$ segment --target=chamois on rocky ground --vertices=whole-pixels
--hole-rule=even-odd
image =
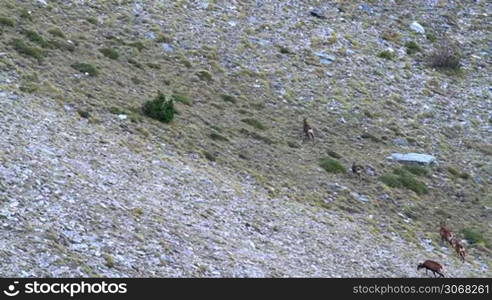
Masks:
[[[426,269],[426,275],[428,270],[432,271],[435,277],[437,276],[436,273],[442,277],[446,277],[441,273],[444,271],[444,267],[439,263],[431,260],[427,260],[417,266],[417,270],[424,268]]]
[[[465,262],[466,252],[464,245],[461,243],[451,231],[450,229],[446,227],[444,223],[441,222],[440,227],[440,231],[441,240],[442,242],[447,241],[461,258],[463,262]]]
[[[353,162],[352,167],[352,172],[358,176],[360,182],[362,174],[364,170],[364,167],[362,165],[358,165]]]
[[[451,231],[451,230],[446,227],[444,223],[441,223],[440,226],[440,231],[441,241],[443,242],[445,241],[452,245],[452,241],[454,237],[454,235]]]
[[[451,241],[451,245],[452,245],[456,252],[461,258],[463,262],[465,262],[466,252],[465,248],[461,242],[458,239],[454,238]]]
[[[304,118],[303,121],[303,130],[305,137],[307,137],[308,140],[312,140],[314,142],[315,139],[314,134],[314,130],[312,126],[308,124],[307,119],[308,118]]]

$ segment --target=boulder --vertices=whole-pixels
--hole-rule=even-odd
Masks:
[[[436,159],[434,156],[426,154],[414,153],[404,153],[406,154],[398,153],[394,153],[390,155],[392,156],[387,157],[387,159],[394,160],[404,163],[415,163],[419,164],[428,165],[435,163],[436,163]]]

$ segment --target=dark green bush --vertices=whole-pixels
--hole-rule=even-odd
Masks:
[[[33,47],[31,47],[28,45],[23,41],[19,39],[14,39],[12,43],[13,43],[13,46],[16,51],[27,56],[30,56],[36,58],[37,60],[41,60],[43,58],[44,54],[43,50],[39,48]]]
[[[426,194],[428,193],[428,189],[426,185],[422,182],[416,179],[412,176],[400,176],[399,179],[403,187],[413,191],[419,195]]]
[[[52,46],[50,42],[46,40],[38,33],[34,31],[30,30],[26,30],[25,32],[24,30],[24,35],[32,42],[36,43],[42,47],[45,48],[51,48]]]
[[[416,165],[406,165],[402,167],[402,169],[411,173],[418,176],[428,176],[430,172],[428,168],[422,166]]]
[[[397,175],[387,174],[382,176],[381,175],[380,179],[383,183],[390,187],[395,188],[401,187],[402,185]]]
[[[139,52],[145,49],[145,47],[143,43],[139,41],[135,42],[128,43],[125,45],[132,47],[137,48],[137,49]]]
[[[115,49],[109,48],[101,48],[103,49],[99,49],[99,50],[104,56],[114,60],[118,59],[119,55],[119,54]]]
[[[98,71],[95,66],[92,65],[87,63],[75,63],[71,65],[71,67],[82,73],[86,73],[91,76],[97,76],[99,72]]]
[[[392,60],[394,57],[395,56],[393,52],[386,50],[383,51],[378,54],[378,57],[390,60]]]
[[[221,97],[225,102],[236,103],[237,101],[237,99],[233,96],[225,94],[222,94]]]
[[[75,51],[75,46],[72,44],[65,41],[59,40],[51,40],[49,42],[52,48],[60,49],[60,50],[72,52]]]
[[[241,120],[241,121],[247,124],[260,130],[264,130],[267,128],[261,122],[255,119],[248,118],[246,119]]]
[[[0,25],[8,26],[12,26],[11,27],[15,25],[15,24],[14,20],[11,19],[6,17],[0,17]]]
[[[62,38],[65,38],[65,35],[61,29],[57,28],[52,28],[47,32],[54,36]]]
[[[143,113],[147,116],[165,123],[168,123],[172,121],[176,112],[174,105],[174,97],[165,95],[159,92],[156,98],[145,103],[142,108]]]
[[[27,20],[32,21],[31,13],[26,9],[22,9],[20,12],[20,17]]]
[[[227,138],[219,134],[219,133],[214,132],[210,134],[210,138],[217,141],[230,141]]]
[[[342,157],[341,155],[331,150],[328,150],[327,153],[330,157],[332,157],[336,159],[341,159]]]
[[[216,160],[216,155],[213,154],[207,151],[204,151],[202,152],[205,157],[206,158],[210,161],[211,161],[215,162]]]
[[[92,24],[97,25],[98,22],[96,18],[92,17],[88,17],[87,19],[86,17],[86,21]]]
[[[431,67],[440,69],[455,70],[459,70],[461,65],[461,56],[462,58],[461,52],[458,47],[449,42],[445,41],[441,43],[440,47],[435,50],[428,56],[428,60]]]
[[[160,65],[155,63],[149,63],[151,62],[147,63],[147,66],[153,69],[157,69],[157,70],[161,69],[161,66]]]
[[[465,238],[470,244],[485,243],[485,241],[483,235],[478,231],[474,229],[470,228],[466,228],[462,230]]]
[[[128,60],[128,64],[129,63],[137,68],[142,69],[144,69],[144,66],[140,63],[134,59],[133,58],[129,58]]]
[[[428,175],[427,170],[419,168],[415,168],[412,166],[406,166],[401,168],[397,168],[393,170],[393,174],[387,174],[380,177],[380,180],[388,186],[394,188],[399,188],[403,187],[413,191],[419,195],[425,194],[429,193],[426,184],[416,179],[414,176],[415,172],[419,175]]]
[[[405,44],[407,54],[411,55],[417,52],[420,52],[421,50],[417,43],[413,41],[410,41]]]
[[[320,166],[328,172],[331,173],[342,173],[346,172],[346,170],[344,166],[337,160],[329,157],[325,157],[320,160]]]

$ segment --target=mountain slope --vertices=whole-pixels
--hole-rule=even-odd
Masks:
[[[371,1],[359,4],[320,1],[317,6],[328,19],[312,18],[308,1],[257,1],[253,4],[234,1],[184,1],[151,3],[147,1],[45,1],[5,1],[1,4],[0,83],[2,146],[0,171],[3,253],[7,262],[0,273],[7,275],[100,276],[420,276],[415,265],[423,259],[437,259],[447,266],[449,276],[490,276],[491,210],[490,113],[492,107],[486,70],[490,70],[490,23],[484,22],[492,7],[487,2],[465,5],[454,2],[427,1],[421,6],[399,1]],[[421,194],[404,188],[390,188],[379,176],[391,174],[401,166],[385,158],[393,152],[416,152],[434,154],[439,163],[417,178],[429,191]],[[177,104],[179,113],[169,125],[145,117],[139,108],[158,91],[185,96],[188,100]],[[460,72],[444,72],[428,67],[427,58],[446,39],[456,42],[463,53]],[[469,248],[469,262],[462,264],[450,248],[439,244],[438,223],[445,220],[461,238],[479,236]],[[333,155],[347,170],[353,161],[372,166],[375,174],[364,174],[362,182],[348,172],[330,174],[320,167],[320,159]],[[316,143],[302,142],[302,118],[306,116],[315,129]],[[76,70],[80,62],[94,66],[98,73],[95,77]],[[405,52],[409,41],[415,41],[421,50],[411,55]],[[423,25],[427,34],[416,33],[409,27],[414,20]],[[395,50],[386,60],[381,52]]]

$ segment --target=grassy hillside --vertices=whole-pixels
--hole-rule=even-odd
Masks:
[[[357,224],[370,236],[397,236],[413,247],[423,250],[430,245],[439,253],[439,222],[445,221],[461,239],[467,239],[471,265],[468,276],[480,276],[490,271],[492,240],[492,166],[490,65],[491,25],[487,20],[492,12],[491,4],[483,1],[464,4],[458,1],[366,1],[26,1],[3,0],[0,6],[0,89],[24,97],[32,97],[53,103],[53,110],[64,111],[72,118],[86,121],[92,132],[108,133],[108,138],[121,135],[120,146],[142,155],[150,148],[160,145],[191,164],[213,170],[217,176],[236,176],[239,183],[247,178],[258,192],[268,196],[263,201],[294,200],[296,206],[320,210]],[[169,124],[147,117],[142,110],[144,103],[157,97],[159,92],[173,97],[177,113]],[[393,152],[414,152],[435,155],[438,164],[430,167],[408,167],[386,159]],[[316,142],[305,141],[302,136],[302,121],[305,116],[315,130]],[[349,171],[353,161],[372,169],[360,179]],[[420,24],[426,33],[419,33],[410,27],[413,22]],[[309,14],[316,8],[327,18],[318,18]],[[453,252],[445,252],[448,260],[459,261]]]

